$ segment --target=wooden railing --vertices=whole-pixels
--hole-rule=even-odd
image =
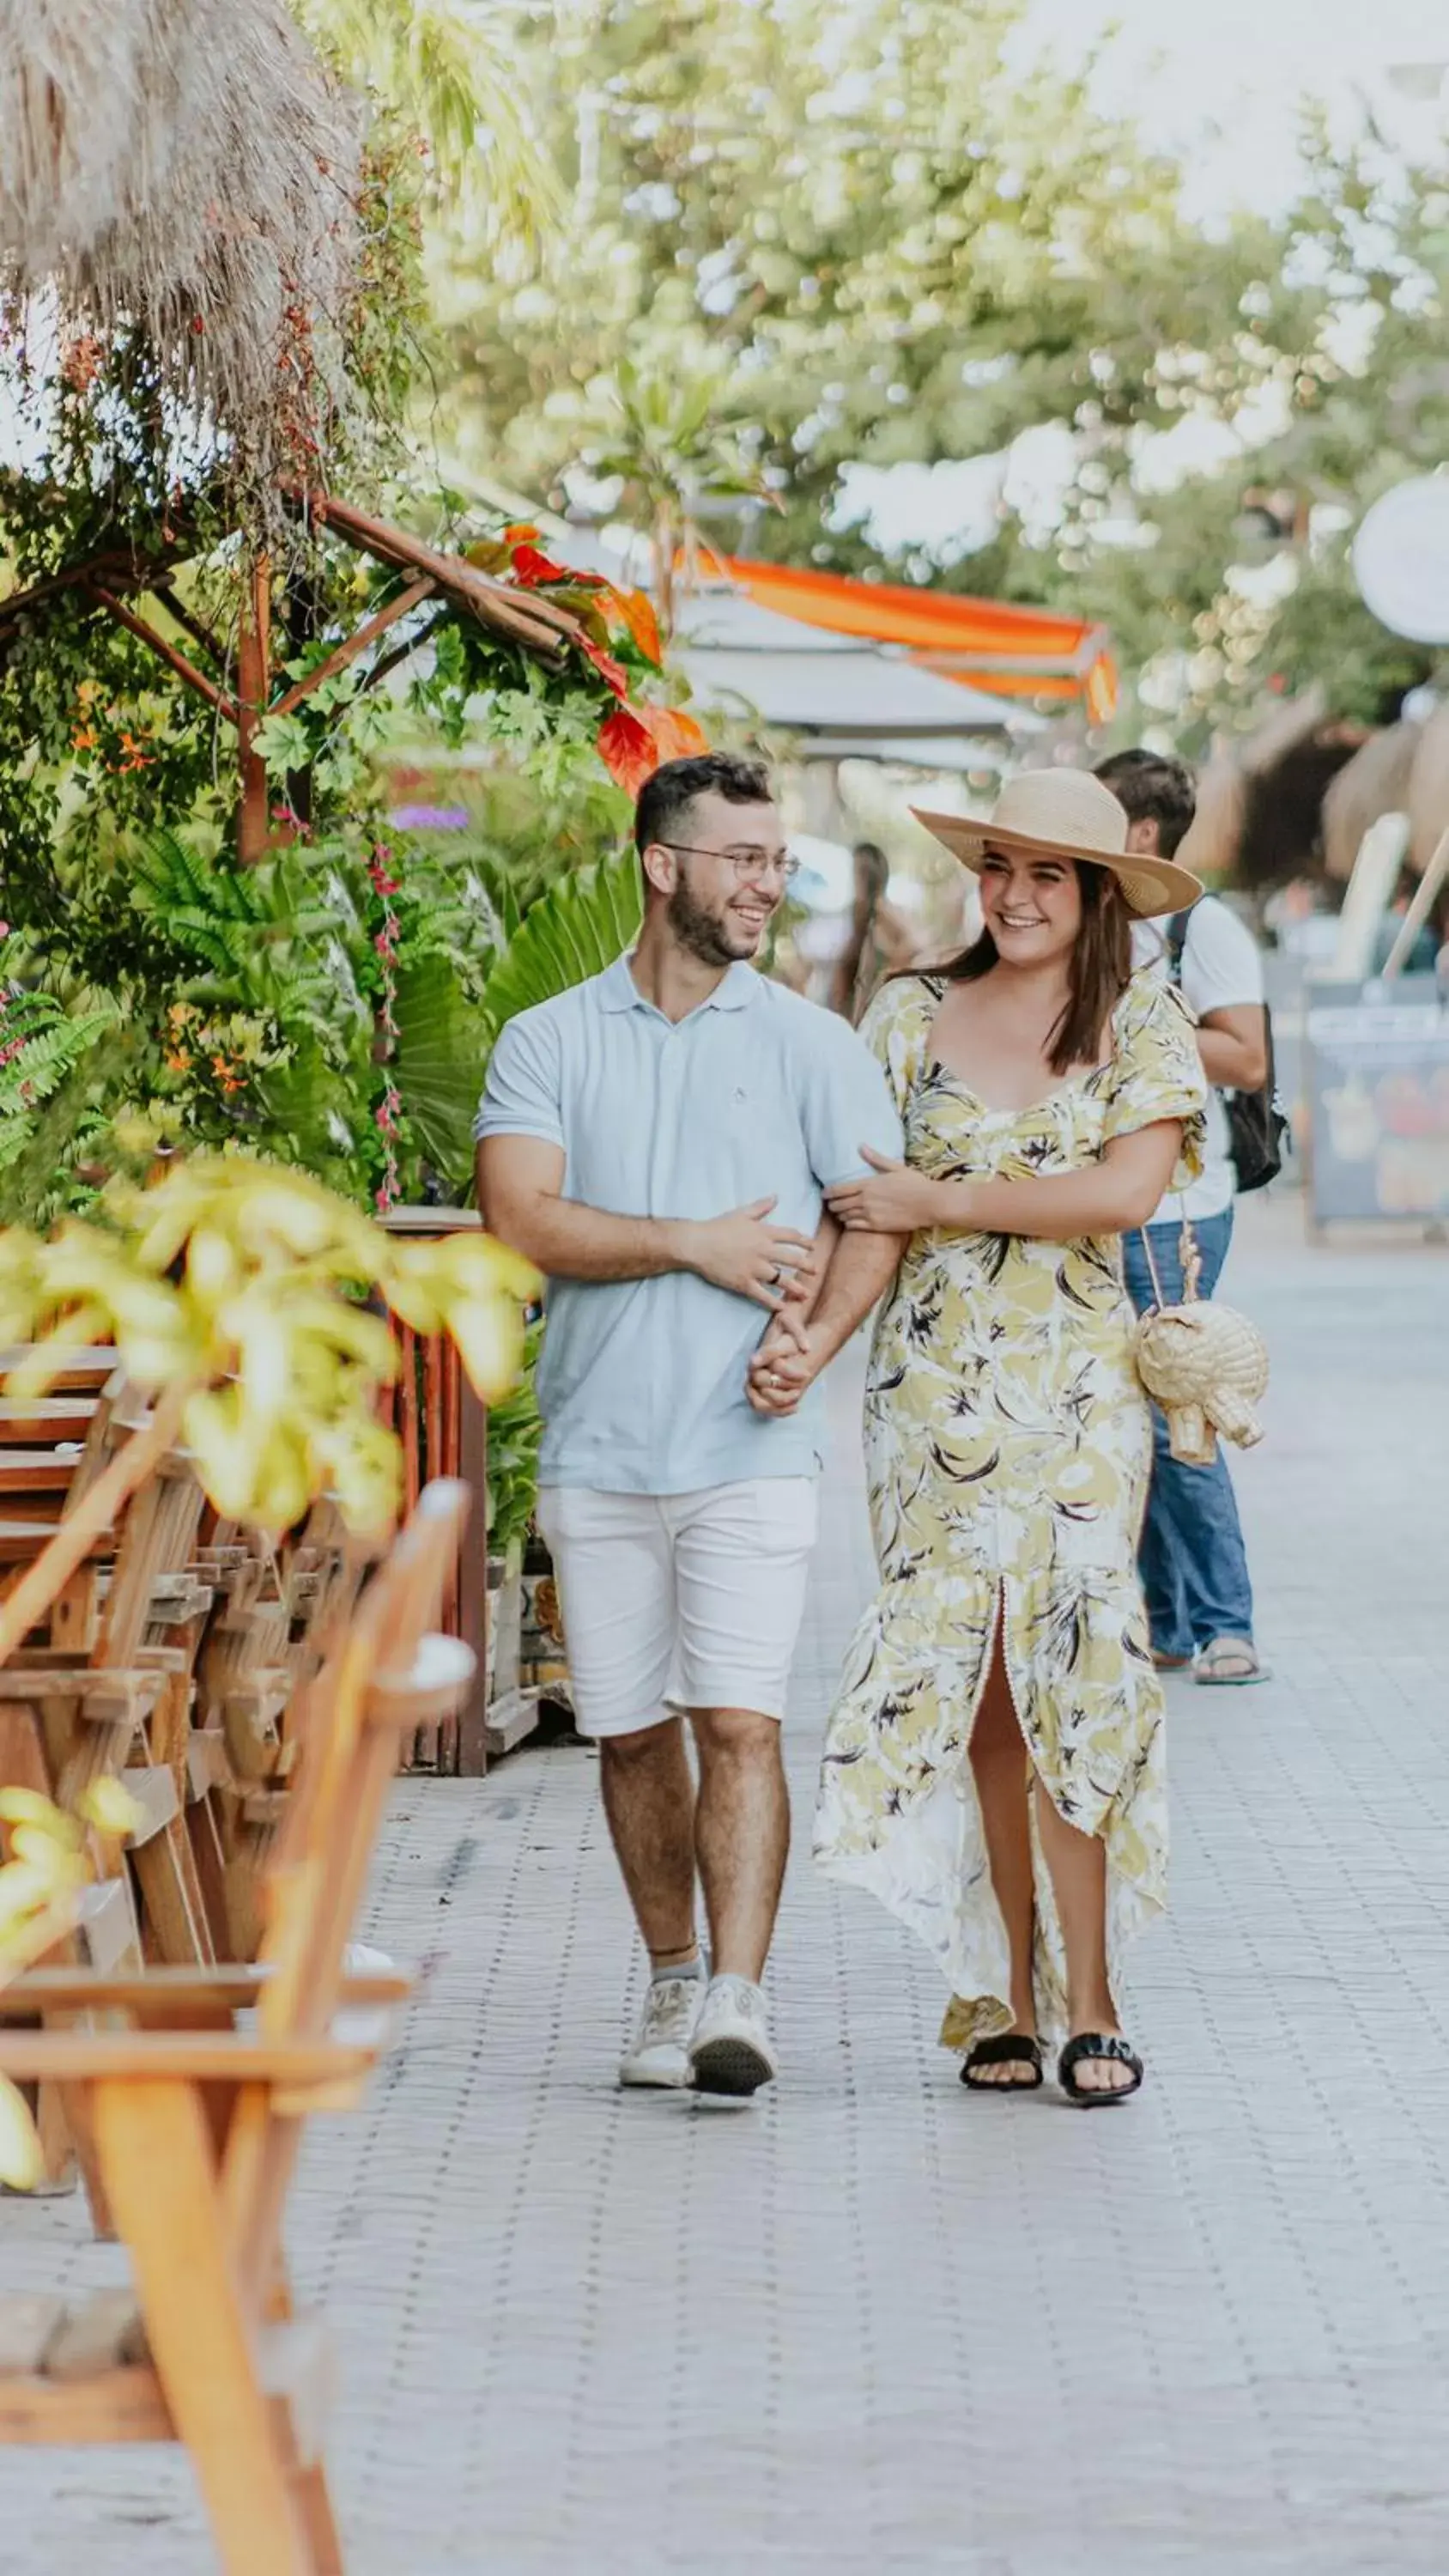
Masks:
[[[486,1414],[462,1370],[456,1350],[443,1336],[423,1336],[401,1327],[401,1371],[392,1395],[392,1421],[402,1441],[405,1467],[404,1513],[411,1513],[425,1484],[440,1477],[461,1477],[473,1491],[468,1525],[444,1588],[442,1623],[447,1633],[461,1637],[475,1652],[474,1681],[457,1716],[417,1728],[411,1747],[404,1747],[403,1768],[438,1774],[481,1775],[486,1767],[484,1732],[488,1696],[486,1496]],[[397,1209],[381,1220],[389,1233],[428,1238],[481,1226],[477,1210],[423,1207]]]

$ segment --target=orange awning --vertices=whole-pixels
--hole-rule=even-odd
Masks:
[[[709,553],[703,556],[704,567],[739,586],[761,605],[807,624],[907,647],[913,659],[941,675],[995,695],[1033,700],[1082,701],[1093,724],[1107,721],[1116,708],[1118,679],[1105,627],[1029,608],[911,586],[859,581],[839,575]]]

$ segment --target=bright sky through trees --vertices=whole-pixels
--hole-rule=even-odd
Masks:
[[[1191,199],[1205,213],[1239,202],[1276,213],[1292,198],[1295,175],[1293,150],[1299,101],[1306,91],[1322,98],[1337,120],[1353,117],[1356,99],[1364,96],[1405,148],[1427,147],[1433,127],[1433,78],[1410,81],[1404,75],[1440,64],[1449,75],[1449,9],[1434,0],[1219,0],[1203,8],[1162,7],[1162,0],[1031,0],[1025,37],[1027,51],[1044,44],[1059,59],[1077,60],[1114,27],[1095,86],[1100,105],[1140,117],[1158,140],[1185,154],[1192,168]]]

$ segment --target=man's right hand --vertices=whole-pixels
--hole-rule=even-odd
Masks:
[[[771,1196],[711,1220],[683,1222],[679,1227],[683,1265],[721,1289],[748,1298],[774,1312],[781,1306],[787,1287],[813,1276],[813,1240],[791,1227],[775,1226],[766,1222],[777,1201]]]
[[[798,1343],[771,1329],[752,1358],[747,1371],[746,1390],[749,1403],[757,1413],[782,1418],[794,1413],[830,1354],[825,1335],[811,1332],[806,1326]]]

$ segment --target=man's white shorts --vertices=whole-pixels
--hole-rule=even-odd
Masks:
[[[817,1525],[817,1491],[814,1477],[759,1478],[662,1498],[559,1486],[540,1492],[537,1519],[555,1563],[578,1731],[592,1737],[618,1736],[657,1724],[674,1709],[740,1709],[782,1719]]]

